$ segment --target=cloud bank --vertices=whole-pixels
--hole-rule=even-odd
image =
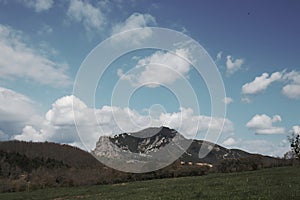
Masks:
[[[188,108],[180,108],[179,112],[169,113],[161,113],[158,117],[142,115],[136,111],[129,108],[125,108],[105,106],[99,109],[92,109],[86,106],[81,100],[74,96],[65,96],[55,101],[52,105],[52,107],[45,115],[42,123],[34,125],[26,125],[20,134],[14,136],[14,139],[22,140],[43,141],[50,141],[70,144],[83,148],[85,147],[81,142],[80,138],[84,141],[87,149],[93,149],[98,139],[102,135],[110,135],[125,132],[133,132],[151,126],[168,126],[178,130],[186,137],[190,138],[194,137],[197,133],[204,134],[209,128],[213,131],[219,131],[223,128],[223,132],[233,132],[233,125],[230,120],[221,118],[211,118],[210,116],[196,115],[194,114],[192,109]],[[78,137],[76,127],[80,132],[80,137]],[[74,122],[74,114],[76,117],[76,125]]]

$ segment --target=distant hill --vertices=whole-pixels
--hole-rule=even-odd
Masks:
[[[11,141],[0,142],[0,150],[7,152],[13,152],[21,154],[26,156],[31,159],[39,157],[46,159],[50,158],[55,160],[64,162],[66,165],[77,168],[94,167],[99,167],[100,162],[95,159],[91,154],[76,147],[71,146],[63,144],[59,144],[50,142],[37,142]]]
[[[148,156],[159,155],[158,157],[163,163],[163,158],[170,158],[173,156],[172,151],[180,155],[169,165],[159,170],[140,174],[125,173],[108,167],[101,163],[91,154],[78,148],[67,145],[45,142],[41,143],[13,141],[0,142],[0,191],[17,191],[48,187],[106,184],[160,178],[198,175],[202,175],[212,172],[228,172],[254,170],[267,167],[289,165],[290,161],[265,156],[252,154],[236,149],[227,149],[223,147],[199,140],[188,140],[178,133],[176,130],[165,127],[151,128],[134,133],[125,133],[110,137],[100,137],[95,149],[92,153],[97,156],[104,156],[108,158],[123,158],[125,162],[135,158],[138,163],[140,157],[126,157],[128,153],[134,152],[137,155],[142,155],[144,159]],[[199,158],[199,149],[203,146],[211,150],[207,156],[203,158]],[[163,148],[170,150],[169,154],[162,154],[166,157],[160,157],[159,152]],[[190,145],[186,151],[182,151],[181,146],[176,144]],[[206,165],[198,165],[203,162]]]

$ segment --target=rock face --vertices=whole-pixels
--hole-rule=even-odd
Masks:
[[[151,152],[155,152],[161,148],[169,144],[174,140],[176,136],[181,136],[175,130],[164,127],[159,127],[161,128],[148,128],[138,132],[132,133],[126,134],[128,133],[124,133],[120,135],[117,135],[111,138],[110,139],[111,142],[123,150],[126,150],[135,153],[148,154]]]
[[[182,135],[175,130],[167,127],[161,127],[157,128],[149,128],[133,133],[123,133],[112,137],[104,136],[100,137],[93,152],[92,152],[98,159],[107,161],[114,166],[123,163],[141,164],[144,165],[155,162],[155,166],[160,165],[162,166],[170,164],[176,160],[183,162],[198,163],[204,163],[213,164],[225,158],[240,158],[249,156],[250,154],[241,150],[227,149],[218,145],[202,140],[192,140],[184,138]],[[198,156],[201,148],[210,151],[205,157]],[[128,167],[135,167],[133,165]]]
[[[92,154],[99,160],[110,167],[120,170],[131,172],[136,172],[140,173],[144,172],[153,171],[169,165],[178,159],[185,151],[188,147],[191,141],[186,139],[180,134],[176,130],[165,127],[161,127],[157,128],[148,128],[138,132],[130,133],[125,133],[113,136],[114,137],[100,137]]]

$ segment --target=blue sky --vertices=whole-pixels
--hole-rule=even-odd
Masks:
[[[97,45],[114,34],[133,28],[143,28],[148,33],[146,27],[160,27],[182,32],[201,44],[216,64],[225,85],[227,113],[223,118],[213,118],[212,130],[218,130],[225,123],[224,128],[216,143],[232,148],[240,148],[248,151],[277,156],[281,156],[288,150],[287,135],[300,132],[300,59],[300,34],[299,13],[300,5],[299,1],[239,1],[235,0],[225,1],[124,1],[120,0],[110,1],[84,1],[76,0],[56,1],[18,0],[12,1],[0,0],[0,140],[14,139],[38,141],[51,141],[71,144],[91,149],[100,135],[117,133],[123,130],[132,131],[148,125],[166,125],[181,130],[186,137],[203,138],[209,126],[211,111],[210,95],[203,79],[192,67],[173,54],[155,49],[145,49],[128,53],[120,57],[108,67],[97,88],[95,96],[95,108],[80,97],[72,96],[74,82],[79,69],[84,60]],[[191,85],[196,94],[200,111],[188,105],[181,105],[176,97],[167,87],[181,87],[179,80],[159,67],[151,66],[150,62],[159,61],[178,71]],[[165,87],[148,86],[140,87],[131,97],[129,102],[122,102],[122,98],[118,97],[115,105],[111,105],[113,88],[120,79],[131,88],[146,78],[164,83]],[[73,112],[78,117],[77,123],[87,135],[77,135],[73,117]],[[189,51],[178,49],[177,53],[189,59]],[[121,123],[112,122],[112,111],[116,114]],[[137,126],[127,121],[129,112]],[[97,119],[103,130],[99,134]],[[180,116],[184,126],[177,125]],[[125,42],[131,42],[140,38],[134,37]],[[139,69],[130,74],[125,73],[133,69]],[[146,68],[137,68],[143,62]],[[200,125],[195,130],[194,121]]]

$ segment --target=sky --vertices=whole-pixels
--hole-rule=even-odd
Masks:
[[[276,156],[283,156],[289,149],[287,136],[300,133],[300,47],[299,1],[294,0],[282,1],[240,1],[236,0],[220,1],[179,1],[113,0],[109,1],[75,0],[56,1],[52,0],[0,0],[0,140],[49,141],[74,145],[87,150],[93,149],[100,136],[140,130],[149,126],[168,126],[177,130],[188,138],[207,139],[229,148],[238,148],[254,153]],[[201,55],[195,56],[192,46],[181,42],[170,49],[141,48],[118,55],[108,66],[102,66],[106,59],[127,46],[142,46],[148,41],[161,45],[169,42],[175,33],[182,33],[201,46]],[[92,77],[97,79],[92,88],[80,93],[76,92],[76,83],[89,84],[93,82]],[[204,70],[211,70],[215,73],[207,77],[200,73],[195,63],[199,63]],[[170,31],[166,35],[153,39],[158,29]],[[101,76],[94,72],[101,69],[105,70]],[[93,70],[83,75],[86,66]],[[89,91],[94,100],[89,100],[86,95]],[[105,41],[112,43],[104,49]],[[220,106],[221,112],[213,114]],[[222,87],[213,88],[220,83]]]

